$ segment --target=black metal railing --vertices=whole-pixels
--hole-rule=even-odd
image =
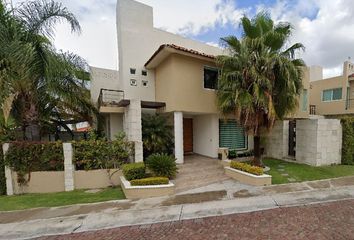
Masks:
[[[99,107],[104,106],[113,106],[118,105],[120,101],[124,99],[124,91],[120,90],[104,89],[100,89],[100,92],[98,102]]]
[[[346,102],[346,109],[354,109],[354,99],[347,99]]]
[[[310,105],[310,115],[316,115],[316,105]]]

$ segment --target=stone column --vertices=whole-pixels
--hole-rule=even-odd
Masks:
[[[5,166],[5,171],[6,183],[7,195],[14,195],[14,185],[12,175],[12,171],[9,167]],[[2,146],[2,148],[4,156],[4,158],[9,148],[9,143],[4,143]]]
[[[124,116],[124,130],[127,136],[128,140],[134,142],[135,151],[135,155],[134,157],[135,162],[143,162],[143,151],[142,132],[141,111],[141,101],[136,99],[131,99],[130,102],[129,107],[128,105],[125,109]]]
[[[184,158],[183,139],[183,113],[181,112],[174,112],[174,135],[175,153],[175,157],[177,160],[175,161],[179,164],[183,164],[184,162]]]
[[[75,167],[73,164],[73,151],[72,144],[70,143],[63,143],[64,161],[64,177],[65,187],[65,191],[73,191],[75,187],[74,182],[74,175]]]

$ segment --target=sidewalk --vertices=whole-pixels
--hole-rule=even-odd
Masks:
[[[336,179],[278,185],[240,189],[241,185],[233,184],[229,180],[179,194],[171,197],[155,198],[134,201],[126,200],[94,204],[78,205],[54,208],[46,208],[0,213],[0,239],[20,239],[31,238],[46,235],[51,235],[111,228],[115,227],[192,219],[211,216],[217,216],[293,206],[306,205],[345,199],[354,199],[354,177],[345,177]]]

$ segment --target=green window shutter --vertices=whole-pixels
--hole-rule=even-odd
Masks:
[[[224,121],[225,120],[220,120],[219,125],[219,146],[221,147],[225,147],[231,149],[245,149],[247,144],[244,128],[238,123],[234,120],[230,120]]]

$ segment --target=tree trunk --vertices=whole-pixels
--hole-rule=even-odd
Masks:
[[[261,154],[261,143],[260,139],[261,140],[260,136],[254,135],[254,156],[253,165],[257,166],[264,167],[264,165],[262,161]]]
[[[23,107],[24,112],[22,113],[23,115],[23,121],[25,133],[25,136],[26,140],[33,141],[40,141],[41,139],[40,129],[39,118],[39,112],[37,106],[32,100],[31,96],[27,95],[24,100],[23,104],[24,108]]]

